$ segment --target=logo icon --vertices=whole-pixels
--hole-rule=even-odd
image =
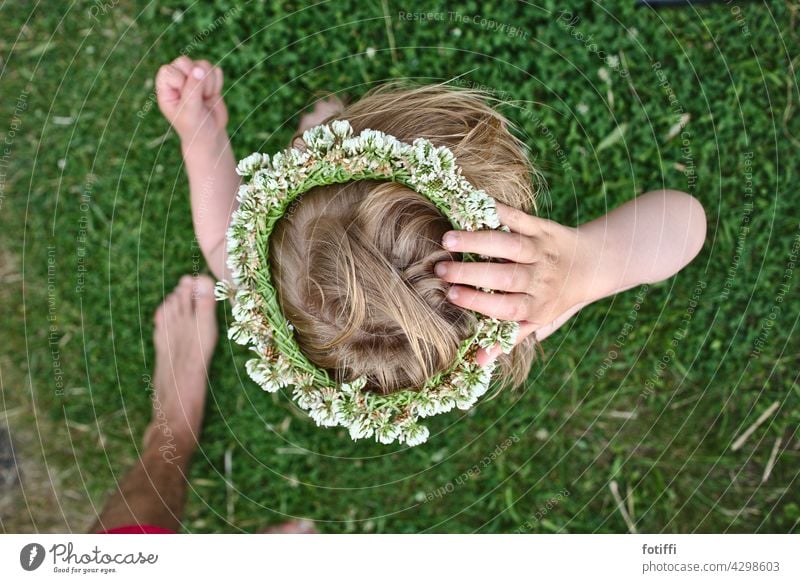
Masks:
[[[23,547],[20,553],[20,563],[23,569],[27,571],[33,571],[40,567],[45,558],[45,550],[43,546],[37,543],[30,543]]]

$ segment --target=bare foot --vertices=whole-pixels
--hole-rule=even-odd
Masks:
[[[344,104],[336,96],[332,96],[324,100],[319,100],[314,104],[314,109],[311,113],[305,114],[301,117],[299,125],[299,131],[302,132],[308,129],[324,122],[329,117],[340,113],[344,108]]]
[[[212,355],[218,336],[216,317],[213,280],[204,274],[194,277],[185,275],[172,293],[168,295],[156,311],[154,339],[156,358],[153,380],[153,419],[145,434],[144,447],[160,432],[162,437],[192,446],[197,442],[202,422],[207,386],[207,367]]]
[[[305,520],[294,520],[267,528],[262,531],[263,534],[318,534],[320,533],[316,530],[312,521],[303,519]]]

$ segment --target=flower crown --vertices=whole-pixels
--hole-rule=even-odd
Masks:
[[[239,208],[233,213],[227,233],[227,262],[233,282],[217,282],[216,299],[231,299],[234,321],[228,331],[229,338],[252,349],[258,356],[246,362],[247,374],[268,393],[291,386],[293,400],[320,426],[344,426],[354,440],[371,437],[384,444],[396,441],[412,446],[425,442],[430,432],[418,420],[458,408],[467,411],[488,389],[496,361],[482,367],[474,360],[478,347],[487,348],[499,343],[504,353],[509,353],[515,343],[520,324],[479,315],[474,333],[460,344],[454,364],[427,380],[423,386],[382,395],[365,389],[365,376],[340,385],[304,355],[293,335],[293,327],[282,313],[271,276],[268,248],[270,233],[295,198],[314,187],[357,180],[381,180],[398,182],[429,198],[457,230],[495,229],[510,230],[499,221],[494,199],[481,190],[475,189],[462,175],[452,152],[446,147],[435,147],[429,140],[418,138],[410,145],[380,131],[366,129],[355,137],[349,121],[341,120],[311,128],[302,134],[306,149],[289,148],[272,156],[256,152],[239,161],[237,173],[251,179],[238,190]],[[464,260],[475,260],[470,254],[464,254]]]

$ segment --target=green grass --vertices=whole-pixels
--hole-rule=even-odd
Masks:
[[[332,90],[355,98],[380,81],[404,76],[431,83],[455,77],[525,103],[502,110],[519,125],[551,187],[543,214],[570,225],[588,220],[644,191],[664,186],[688,191],[704,202],[709,222],[707,243],[698,258],[674,279],[592,305],[544,343],[548,358],[532,368],[528,388],[431,420],[431,441],[412,450],[351,441],[342,430],[320,430],[283,395],[265,395],[244,373],[245,350],[223,340],[214,359],[207,417],[185,520],[186,531],[254,531],[292,515],[313,518],[325,532],[622,532],[629,530],[611,491],[614,482],[640,532],[788,532],[800,525],[798,345],[798,242],[798,110],[796,5],[740,3],[745,31],[728,5],[657,11],[574,3],[571,10],[582,17],[572,30],[557,22],[559,2],[484,4],[429,4],[444,20],[401,21],[414,3],[335,1],[313,5],[259,1],[230,14],[234,0],[141,2],[5,3],[0,11],[4,132],[12,127],[17,98],[27,85],[3,181],[0,240],[16,270],[4,279],[2,362],[3,408],[15,411],[12,435],[39,430],[48,468],[61,479],[57,494],[87,512],[66,521],[79,531],[135,457],[150,405],[144,380],[153,363],[151,314],[165,293],[198,262],[178,141],[151,98],[154,71],[189,45],[189,56],[219,62],[225,72],[232,139],[237,156],[283,148],[316,92]],[[734,452],[731,444],[775,401],[781,406]],[[627,77],[609,67],[604,81],[598,51],[618,57]],[[667,138],[679,112],[690,114],[685,137]],[[56,346],[63,372],[63,395],[57,394],[52,347]],[[774,468],[765,484],[761,477],[779,438]],[[495,26],[457,19],[451,12],[493,20]],[[496,29],[503,24],[520,28],[513,36]],[[657,365],[671,347],[675,351],[662,370]],[[459,477],[477,464],[478,472],[468,481]],[[752,173],[752,196],[746,196],[748,171]],[[588,48],[579,35],[595,37]],[[48,283],[48,248],[53,262]]]

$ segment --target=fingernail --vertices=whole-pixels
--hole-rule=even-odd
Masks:
[[[447,293],[447,295],[448,299],[453,300],[457,299],[458,297],[459,292],[458,292],[457,288],[451,286]]]
[[[453,232],[449,232],[444,235],[443,240],[443,246],[446,248],[453,248],[457,241],[457,237]]]
[[[192,73],[193,77],[198,80],[202,79],[204,77],[204,73],[203,69],[199,67],[195,67],[194,69],[193,67]]]
[[[440,277],[442,277],[446,274],[447,270],[447,267],[445,263],[441,262],[436,264],[434,270],[436,275]]]

